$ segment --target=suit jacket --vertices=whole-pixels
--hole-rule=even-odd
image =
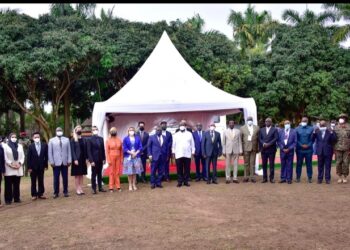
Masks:
[[[30,144],[27,154],[27,163],[28,169],[37,170],[43,170],[48,167],[48,147],[46,143],[42,142],[40,142],[40,154],[38,155],[36,148],[35,143]]]
[[[202,133],[202,139],[201,139],[200,139],[198,131],[194,131],[192,134],[193,136],[195,147],[195,155],[201,155],[202,153],[201,145],[201,141],[203,140],[203,136],[205,132],[206,131],[201,131]]]
[[[168,131],[166,131],[166,134],[165,134],[167,142],[168,142],[168,148],[169,158],[172,154],[172,150],[173,138],[172,134]]]
[[[141,141],[141,132],[140,130],[137,134],[140,138],[142,145],[143,151],[142,149],[141,156],[142,157],[148,158],[147,157],[147,147],[149,138],[149,134],[145,131],[143,131],[143,137]]]
[[[83,160],[87,160],[88,159],[87,150],[87,139],[82,137],[81,139],[82,139],[84,146],[83,151],[81,150],[79,141],[75,141],[74,139],[71,139],[71,145],[72,161],[76,161],[75,160],[79,161],[82,154],[85,159]]]
[[[281,150],[281,153],[285,153],[282,150],[283,149],[287,149],[288,147],[289,151],[288,154],[294,154],[295,149],[297,141],[297,137],[296,132],[294,129],[290,128],[287,144],[286,145],[284,141],[285,137],[285,131],[286,130],[282,129],[278,132],[279,137],[277,143],[279,147]]]
[[[94,162],[95,163],[100,163],[106,160],[106,157],[104,145],[104,140],[101,136],[93,135],[87,141],[87,152],[88,158],[90,163]]]
[[[222,155],[222,150],[221,137],[219,132],[215,131],[214,132],[215,136],[214,137],[214,142],[212,142],[211,132],[210,131],[206,131],[203,136],[201,145],[202,149],[202,155],[208,157],[218,157]]]
[[[3,173],[5,173],[5,161],[4,150],[1,144],[0,146],[0,175]]]
[[[262,153],[271,153],[276,152],[277,148],[276,145],[278,138],[278,132],[277,128],[271,126],[271,127],[268,134],[267,135],[267,131],[266,127],[260,129],[259,142],[259,146]],[[264,143],[268,145],[265,149],[263,146]]]
[[[14,162],[13,153],[11,148],[6,144],[4,147],[5,168],[5,170],[4,176],[23,176],[23,165],[25,161],[25,156],[24,152],[23,147],[22,145],[18,143],[18,150],[17,148],[18,154],[18,158],[17,162],[21,163],[22,165],[19,169],[15,169],[11,167],[11,163]]]
[[[129,153],[126,152],[129,151],[133,148],[132,147],[129,135],[128,137],[127,135],[123,140],[123,150],[124,156],[125,158],[129,156]],[[137,157],[140,157],[140,152],[143,150],[141,140],[139,136],[135,136],[135,144],[134,149],[135,147],[135,152],[139,150],[139,154],[138,152]]]
[[[258,126],[254,125],[253,126],[253,134],[250,142],[248,139],[249,134],[250,135],[248,128],[248,125],[245,125],[240,128],[242,143],[242,145],[243,151],[247,151],[248,152],[252,151],[257,152],[259,151],[258,145],[259,137],[260,130]]]
[[[56,137],[54,137],[49,140],[48,149],[48,155],[49,163],[53,166],[58,166],[71,164],[72,161],[71,144],[68,138],[63,136],[61,137],[62,145],[62,153],[61,155],[61,151],[59,139],[56,135]]]
[[[168,151],[168,143],[166,140],[166,136],[161,135],[163,139],[163,142],[161,146],[158,140],[158,136],[156,134],[149,137],[147,146],[148,156],[152,156],[152,160],[156,161],[161,157],[163,157],[164,161],[168,156],[169,155]]]
[[[313,133],[313,138],[312,136],[313,141],[316,141],[316,154],[319,155],[332,156],[333,154],[333,146],[336,141],[337,141],[337,137],[335,132],[332,133],[327,129],[325,132],[324,138],[322,138],[322,132],[320,131]]]
[[[241,133],[239,129],[236,129],[234,128],[232,133],[231,129],[228,129],[223,132],[222,141],[223,153],[226,154],[239,154],[243,152],[242,148],[242,144]]]

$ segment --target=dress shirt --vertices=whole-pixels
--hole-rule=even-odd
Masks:
[[[186,130],[184,132],[180,131],[176,132],[173,138],[172,151],[173,152],[175,153],[175,157],[176,159],[184,157],[187,158],[191,158],[192,154],[196,153],[195,152],[195,147],[193,138],[192,133]]]

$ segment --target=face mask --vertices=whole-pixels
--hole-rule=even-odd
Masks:
[[[202,130],[202,127],[197,127],[197,130],[200,131]]]
[[[215,130],[215,127],[214,126],[210,126],[210,130],[213,131]]]
[[[129,131],[129,135],[132,136],[136,133],[133,131]]]
[[[304,127],[308,124],[305,122],[301,122],[301,126]]]
[[[271,125],[272,124],[265,123],[266,127],[270,127]]]
[[[178,128],[182,131],[186,130],[185,129],[185,126],[181,126]]]
[[[142,125],[139,129],[140,131],[144,131],[144,127]]]
[[[234,128],[234,125],[229,125],[229,128],[232,129]]]
[[[316,126],[320,128],[320,123],[316,123]]]
[[[290,124],[285,124],[284,127],[287,131],[288,130],[290,129]]]
[[[319,127],[320,131],[324,131],[328,128],[324,127],[320,127],[320,129]]]
[[[57,131],[56,134],[59,138],[60,137],[63,135],[63,132],[61,131]]]
[[[166,126],[163,126],[162,129],[163,130],[165,131],[167,128]]]
[[[82,133],[82,131],[77,131],[76,133],[77,135],[81,135]]]
[[[40,138],[35,138],[34,141],[35,143],[39,143],[40,142]]]
[[[248,122],[247,120],[247,124],[250,126],[253,125],[253,121],[249,120]]]
[[[14,144],[15,143],[17,142],[17,138],[11,138],[11,140]]]
[[[93,131],[92,132],[93,135],[98,135],[98,130],[95,130]]]
[[[160,136],[162,133],[162,131],[156,131],[156,135]]]
[[[116,136],[118,134],[115,132],[111,132],[111,136]]]
[[[331,123],[331,127],[335,127],[337,125],[335,123]]]
[[[342,124],[346,121],[342,118],[340,118],[339,121],[340,124]]]

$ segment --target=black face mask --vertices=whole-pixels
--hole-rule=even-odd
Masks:
[[[161,128],[163,129],[162,130],[164,131],[168,128],[165,126]]]
[[[162,133],[161,131],[156,131],[156,133],[159,137]]]
[[[82,133],[82,131],[77,131],[76,133],[77,135],[81,135]]]
[[[140,131],[144,131],[144,127],[142,125],[139,129]]]
[[[116,132],[112,132],[111,135],[112,136],[116,136],[118,134]]]

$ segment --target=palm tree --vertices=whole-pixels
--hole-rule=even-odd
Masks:
[[[95,18],[95,14],[96,4],[86,3],[78,3],[80,4],[76,4],[76,10],[79,16],[81,16],[85,18]]]
[[[345,21],[350,21],[350,4],[346,4],[340,3],[342,4],[337,3],[334,3],[330,4],[323,4],[324,8],[331,11],[337,16],[337,17],[339,21],[342,17]],[[339,42],[347,40],[350,36],[350,25],[346,23],[346,25],[338,27],[337,28],[333,36],[334,43],[335,42]]]
[[[336,16],[333,12],[329,11],[326,11],[321,13],[317,15],[312,11],[307,9],[301,16],[297,11],[289,9],[288,9],[284,11],[282,15],[282,19],[290,23],[297,25],[312,25],[314,24],[319,25],[323,25],[327,22],[330,21],[335,22],[336,20]]]
[[[72,4],[68,4],[64,3],[66,4],[51,4],[50,7],[50,11],[51,15],[55,16],[56,17],[65,16],[69,16],[75,14],[75,11],[71,5]]]
[[[188,19],[185,23],[188,27],[200,33],[203,31],[203,28],[205,24],[204,18],[203,20],[198,13],[191,18]]]
[[[232,10],[228,18],[228,24],[232,25],[233,29],[233,37],[236,43],[240,48],[243,54],[247,49],[251,49],[262,46],[260,44],[266,44],[268,40],[272,35],[273,29],[277,24],[277,22],[272,20],[270,13],[266,11],[259,13],[255,11],[253,7],[249,3],[248,7],[242,16],[242,12],[238,12]]]

